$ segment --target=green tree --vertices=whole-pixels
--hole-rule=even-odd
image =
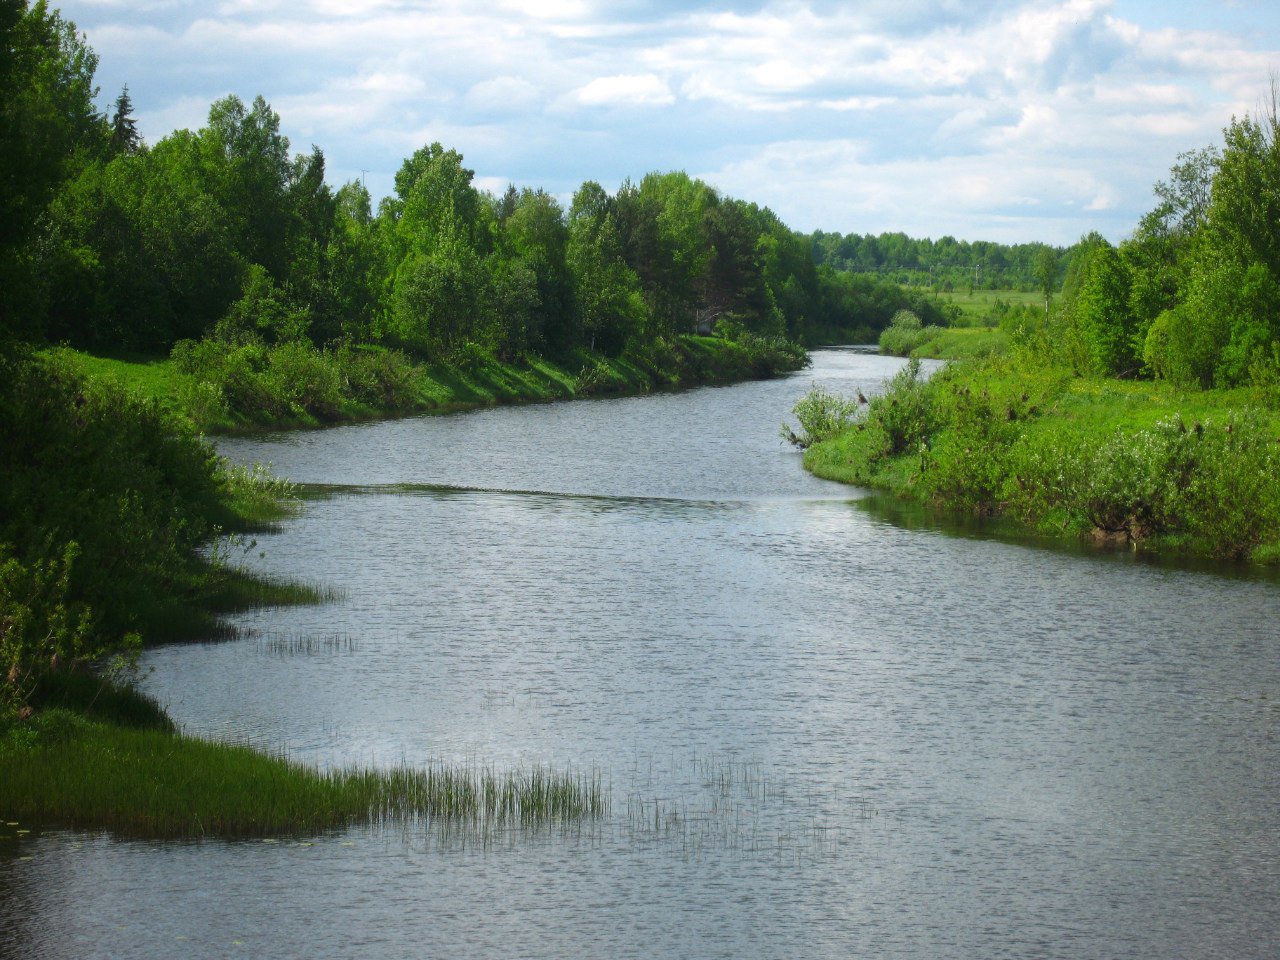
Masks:
[[[576,193],[570,206],[566,257],[574,284],[574,301],[579,312],[580,328],[588,346],[614,356],[621,354],[629,344],[635,344],[645,327],[646,309],[639,278],[626,261],[611,199],[598,183],[587,180]]]
[[[1115,248],[1104,241],[1091,249],[1087,255],[1081,284],[1073,305],[1074,319],[1088,352],[1092,372],[1107,375],[1132,375],[1138,371],[1137,354],[1141,344],[1135,343],[1135,322],[1129,307],[1130,291],[1130,277],[1128,269]]]
[[[106,124],[93,102],[98,92],[93,81],[98,59],[72,25],[41,1],[31,4],[6,0],[0,4],[0,290],[0,335],[18,332],[28,335],[36,331],[42,290],[32,244],[38,222],[58,188],[101,154],[106,138]]]
[[[287,279],[289,264],[289,230],[292,211],[289,190],[293,169],[289,154],[289,139],[280,133],[280,119],[261,95],[248,107],[235,95],[216,101],[210,108],[208,124],[199,134],[202,154],[202,186],[224,211],[232,228],[236,248],[245,262],[262,264],[277,282]]]
[[[567,258],[569,234],[564,212],[555,198],[543,191],[526,189],[520,192],[510,213],[502,224],[502,233],[509,255],[520,260],[536,280],[536,296],[527,306],[528,326],[523,338],[513,336],[510,343],[517,349],[549,349],[555,353],[563,353],[580,342],[573,300],[573,280]]]
[[[1058,267],[1057,258],[1051,248],[1043,246],[1037,254],[1035,262],[1035,276],[1038,287],[1044,298],[1046,323],[1049,318],[1053,293],[1056,287]]]
[[[114,111],[111,118],[111,129],[110,140],[111,148],[114,153],[134,153],[142,144],[141,138],[137,130],[127,83],[122,89],[115,102]]]

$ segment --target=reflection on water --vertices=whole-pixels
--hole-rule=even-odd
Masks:
[[[451,762],[600,771],[612,799],[610,817],[570,828],[475,835],[412,824],[274,844],[139,844],[67,833],[0,843],[0,918],[0,951],[25,956],[495,956],[1258,957],[1270,955],[1280,921],[1277,593],[1274,583],[947,533],[805,475],[777,427],[812,380],[845,392],[876,387],[898,361],[834,351],[818,353],[815,368],[789,380],[655,397],[502,409],[225,442],[229,456],[272,460],[280,472],[317,487],[302,516],[262,540],[265,570],[338,587],[335,603],[243,615],[239,641],[151,651],[147,684],[189,732],[257,743],[318,764]]]

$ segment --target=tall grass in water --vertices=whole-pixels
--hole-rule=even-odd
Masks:
[[[607,814],[608,798],[599,776],[537,768],[502,773],[488,768],[438,766],[384,770],[351,768],[323,771],[243,746],[220,744],[150,729],[135,729],[98,723],[56,708],[0,736],[0,816],[26,825],[106,829],[125,835],[158,838],[239,838],[306,834],[361,824],[380,824],[401,820],[446,822],[467,828],[533,827],[593,819]]]

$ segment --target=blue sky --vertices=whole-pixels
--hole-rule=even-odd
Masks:
[[[1272,0],[988,0],[895,0],[691,3],[576,0],[465,2],[459,0],[79,0],[58,5],[98,52],[103,104],[128,82],[142,133],[152,143],[175,128],[202,126],[211,101],[228,93],[269,99],[296,151],[321,146],[333,184],[364,176],[375,198],[390,192],[394,171],[413,150],[434,140],[461,151],[481,187],[498,192],[508,183],[545,188],[566,200],[583,180],[596,179],[610,189],[653,170],[683,169],[731,195],[769,206],[793,228],[866,233],[900,229],[914,236],[1069,243],[1092,228],[1119,241],[1153,203],[1151,184],[1165,175],[1179,152],[1218,142],[1229,118],[1256,110],[1280,66],[1280,4]]]

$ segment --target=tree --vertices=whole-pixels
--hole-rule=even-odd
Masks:
[[[202,154],[202,186],[226,213],[232,227],[236,248],[247,263],[257,263],[266,268],[275,281],[286,280],[289,264],[288,240],[292,204],[289,192],[293,169],[289,154],[289,139],[280,133],[280,119],[261,95],[256,97],[249,108],[235,95],[214,102],[210,109],[207,127],[198,133]]]
[[[1047,322],[1050,311],[1053,292],[1056,286],[1057,272],[1057,258],[1053,250],[1048,247],[1042,247],[1037,253],[1035,263],[1035,275],[1037,284],[1045,300],[1045,317]]]
[[[26,334],[33,332],[41,293],[31,243],[37,223],[59,187],[99,154],[105,139],[105,124],[94,103],[98,91],[93,82],[98,59],[71,23],[63,20],[42,1],[34,4],[4,0],[0,5],[0,261],[0,334],[15,332],[20,325]]]
[[[1141,345],[1135,342],[1135,325],[1129,306],[1131,280],[1127,268],[1114,247],[1104,241],[1088,250],[1081,284],[1073,305],[1074,321],[1087,348],[1092,371],[1104,375],[1132,375],[1138,369],[1137,358]]]
[[[524,342],[518,348],[550,349],[554,353],[562,353],[578,343],[573,304],[573,281],[567,261],[568,230],[563,211],[556,199],[544,191],[525,189],[519,193],[512,210],[501,228],[508,254],[520,260],[536,279],[536,300],[529,306],[530,318]]]
[[[142,142],[136,128],[136,121],[132,114],[133,107],[126,83],[116,100],[114,112],[111,119],[111,128],[110,143],[112,151],[117,154],[134,152],[140,147]]]
[[[570,206],[566,257],[574,284],[574,301],[578,310],[580,328],[587,344],[594,349],[616,357],[642,334],[646,318],[646,309],[639,278],[626,261],[611,199],[598,183],[588,180],[577,191]]]

